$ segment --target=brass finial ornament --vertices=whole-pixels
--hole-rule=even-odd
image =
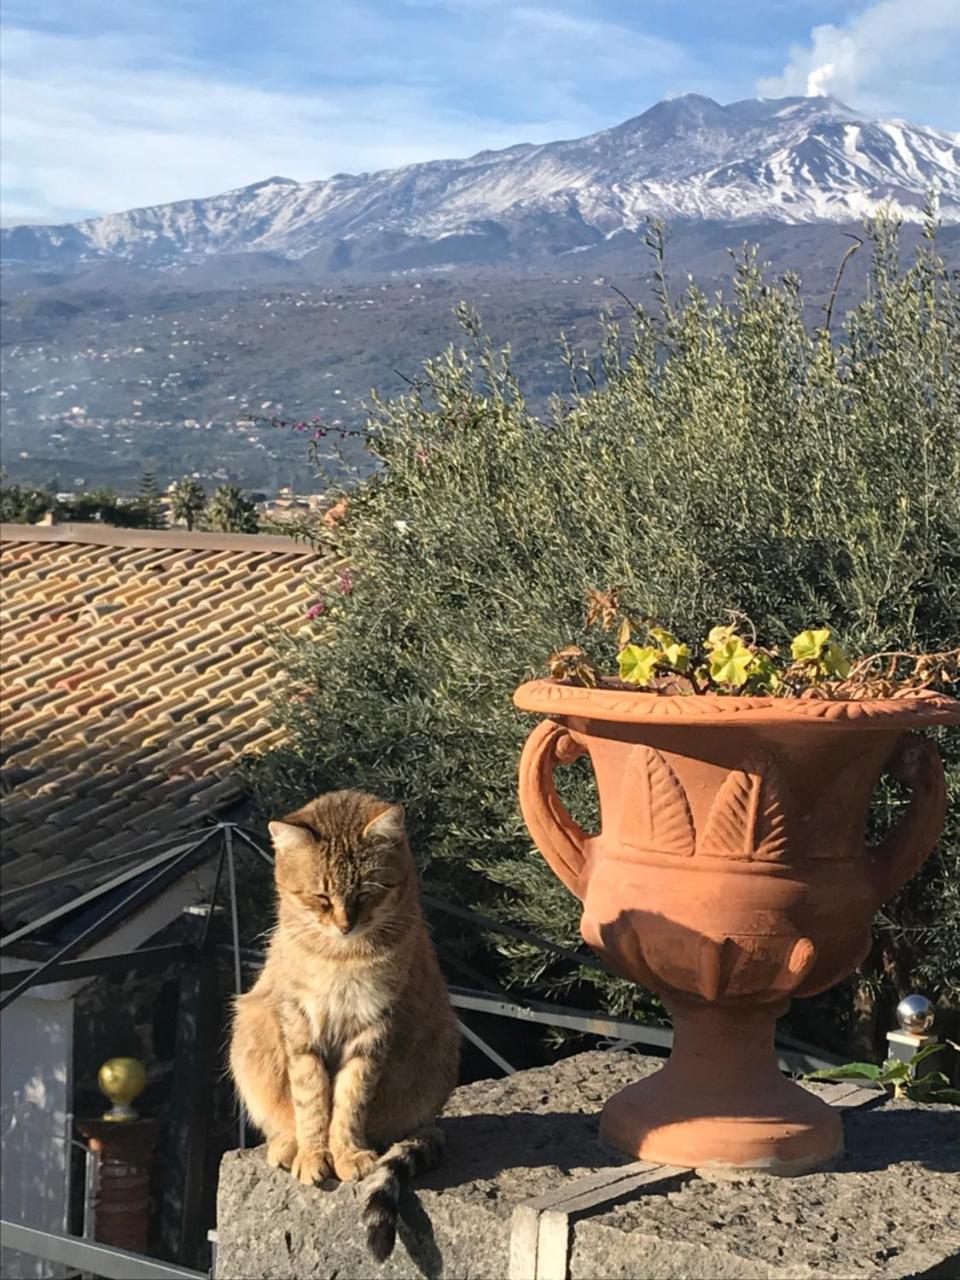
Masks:
[[[130,1103],[144,1091],[147,1081],[145,1068],[139,1060],[129,1057],[115,1057],[104,1063],[98,1072],[98,1083],[101,1091],[112,1103],[110,1110],[103,1115],[103,1120],[121,1122],[137,1119],[139,1115]]]

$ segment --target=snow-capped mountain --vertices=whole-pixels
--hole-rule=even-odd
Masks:
[[[943,222],[960,224],[960,135],[892,120],[873,120],[828,97],[746,100],[725,106],[695,94],[664,101],[625,123],[581,139],[482,152],[467,159],[434,161],[397,169],[301,183],[277,177],[216,196],[133,210],[63,226],[14,227],[2,232],[3,258],[25,266],[71,266],[108,258],[145,266],[168,267],[217,255],[263,253],[296,259],[310,256],[330,270],[410,259],[434,264],[528,258],[567,252],[642,230],[651,219],[790,223],[855,221],[885,205],[909,222],[919,220],[927,191],[936,190]]]

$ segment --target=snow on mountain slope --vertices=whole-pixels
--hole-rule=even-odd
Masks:
[[[142,265],[170,266],[202,256],[258,251],[294,258],[326,254],[331,266],[353,265],[411,245],[428,246],[434,261],[463,259],[472,241],[483,244],[485,256],[522,258],[559,252],[643,228],[650,218],[786,222],[855,221],[885,205],[908,221],[919,220],[927,191],[936,190],[943,222],[960,223],[960,135],[890,120],[873,120],[828,97],[748,100],[723,106],[703,96],[688,95],[659,103],[639,117],[581,139],[483,152],[467,159],[429,162],[392,170],[300,183],[277,177],[216,196],[133,210],[60,227],[15,227],[2,232],[3,258],[20,264],[68,266],[103,258],[118,258]]]

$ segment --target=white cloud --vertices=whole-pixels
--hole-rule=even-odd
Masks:
[[[600,0],[355,0],[343,5],[312,4],[304,0],[252,0],[234,8],[225,2],[197,6],[190,0],[145,0],[118,8],[113,0],[44,0],[42,21],[36,18],[36,0],[8,0],[3,43],[3,220],[60,220],[210,194],[279,174],[303,181],[341,171],[356,172],[589,133],[644,109],[670,88],[718,89],[680,43],[644,33],[638,21],[610,22]]]
[[[909,115],[921,120],[951,112],[959,117],[956,83],[960,54],[960,3],[956,0],[879,0],[841,24],[826,24],[813,27],[807,44],[794,46],[782,74],[759,81],[758,90],[766,96],[829,94],[868,110]]]
[[[604,19],[587,17],[580,13],[570,13],[556,8],[525,6],[511,6],[508,16],[511,38],[529,42],[532,37],[550,43],[546,49],[542,42],[537,47],[537,53],[549,52],[551,57],[582,73],[584,66],[589,65],[592,75],[604,74],[622,80],[633,79],[646,68],[654,66],[667,73],[690,72],[693,64],[690,57],[678,44]]]
[[[370,85],[338,85],[310,92],[230,82],[209,67],[145,47],[144,39],[59,36],[21,29],[5,31],[2,46],[4,68],[2,178],[5,223],[20,220],[72,220],[86,215],[215,193],[277,174],[305,181],[338,172],[383,168],[510,145],[519,140],[546,141],[575,127],[570,115],[534,115],[529,122],[510,122],[437,105],[428,85],[390,83],[381,78]],[[564,107],[560,97],[549,105]]]

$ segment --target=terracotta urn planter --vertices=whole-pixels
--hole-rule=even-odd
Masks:
[[[548,715],[526,741],[520,764],[520,801],[526,824],[550,868],[583,903],[581,935],[612,970],[660,994],[674,1021],[674,1047],[662,1070],[614,1095],[602,1109],[601,1139],[639,1158],[684,1167],[725,1166],[796,1175],[830,1163],[843,1149],[839,1113],[779,1073],[774,1052],[774,1026],[793,996],[812,996],[848,976],[870,949],[873,913],[919,869],[939,838],[946,807],[943,769],[934,743],[908,730],[960,722],[960,703],[930,694],[869,702],[670,695],[538,680],[522,685],[513,697],[518,708]],[[585,754],[590,757],[599,790],[602,830],[590,836],[577,825],[558,797],[553,771]],[[872,791],[885,771],[905,783],[911,795],[897,826],[876,847],[866,844],[865,827]]]

